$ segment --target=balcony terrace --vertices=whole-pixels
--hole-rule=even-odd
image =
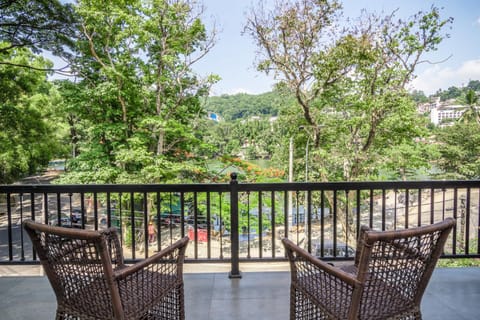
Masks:
[[[195,264],[185,264],[185,295],[186,319],[199,320],[241,320],[245,319],[276,320],[289,320],[289,290],[290,276],[286,263],[250,263],[241,265],[242,279],[231,279],[227,276],[229,268],[228,264]],[[436,268],[422,300],[423,320],[469,320],[478,319],[478,301],[480,301],[480,268]],[[1,266],[0,271],[0,300],[1,320],[45,320],[54,318],[56,306],[55,296],[46,277],[41,275],[40,267]]]
[[[120,233],[127,262],[138,261],[165,247],[182,236],[189,235],[185,270],[186,319],[288,319],[289,299],[289,272],[280,239],[285,236],[321,258],[337,263],[352,259],[359,227],[364,224],[379,230],[400,229],[437,222],[447,217],[453,217],[458,221],[445,246],[443,258],[480,258],[479,229],[480,181],[369,182],[241,184],[232,175],[232,182],[223,184],[152,185],[0,185],[0,319],[51,319],[55,309],[55,298],[47,280],[40,271],[37,258],[20,226],[22,220],[31,219],[45,223],[96,230],[108,227],[116,227]],[[425,319],[477,319],[477,302],[480,297],[480,268],[437,268],[424,296],[422,307]],[[154,222],[157,231],[154,243],[149,243],[147,226],[150,221]]]

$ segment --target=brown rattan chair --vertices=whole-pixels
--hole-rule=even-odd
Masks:
[[[335,267],[318,259],[286,238],[282,239],[291,266],[290,319],[417,319],[421,319],[420,303],[429,280],[449,234],[455,223],[454,219],[448,218],[443,221],[435,224],[402,230],[388,231],[374,231],[362,226],[359,238],[354,264],[346,265],[342,267]]]
[[[183,265],[188,238],[183,238],[167,248],[133,265],[125,265],[121,247],[116,230],[112,228],[101,231],[82,230],[45,225],[28,220],[23,225],[30,238],[57,298],[56,319],[181,319],[185,318],[184,306]]]

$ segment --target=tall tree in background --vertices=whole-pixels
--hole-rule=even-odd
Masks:
[[[258,49],[258,61],[256,61],[258,70],[268,74],[273,73],[275,77],[291,90],[302,110],[304,120],[312,131],[314,144],[317,148],[320,142],[318,121],[313,113],[315,101],[321,93],[321,89],[314,75],[317,54],[328,50],[330,46],[323,41],[323,37],[333,28],[341,5],[337,1],[309,0],[307,1],[275,1],[275,5],[271,13],[265,10],[262,2],[256,7],[251,10],[244,32],[250,35],[256,42]],[[326,80],[325,85],[335,82],[339,75],[333,73],[330,78]]]
[[[274,72],[281,86],[288,88],[296,97],[300,108],[293,106],[286,111],[290,118],[286,121],[299,124],[292,127],[291,136],[301,124],[306,130],[302,143],[313,141],[312,159],[310,163],[316,164],[316,180],[353,180],[374,178],[387,159],[391,159],[392,150],[401,145],[414,145],[416,137],[421,137],[423,123],[419,123],[414,104],[406,90],[417,66],[423,61],[424,54],[435,49],[445,36],[444,30],[453,20],[440,18],[439,10],[433,6],[429,12],[420,12],[406,20],[395,20],[395,12],[383,17],[366,13],[356,21],[348,21],[349,28],[340,28],[337,22],[341,8],[337,1],[319,0],[303,0],[299,1],[277,1],[274,9],[268,13],[260,6],[251,10],[245,31],[250,34],[257,44],[259,51],[258,70],[266,72]],[[419,161],[406,161],[411,153],[404,153],[401,162],[422,165]],[[414,151],[413,156],[419,160],[418,153]],[[390,160],[389,167],[396,167]]]
[[[77,85],[78,89],[65,91],[64,99],[77,102],[74,110],[70,109],[71,119],[75,119],[75,127],[80,129],[77,158],[71,161],[71,173],[63,181],[123,183],[144,183],[193,178],[192,151],[195,146],[201,145],[193,133],[197,119],[201,114],[200,99],[208,94],[209,87],[217,78],[213,76],[203,80],[192,72],[191,66],[208,53],[213,45],[214,34],[208,34],[200,18],[202,8],[195,6],[196,1],[182,0],[152,0],[148,1],[113,1],[109,2],[81,1],[75,7],[82,35],[77,44],[73,68],[81,79]],[[81,102],[75,96],[83,97]]]

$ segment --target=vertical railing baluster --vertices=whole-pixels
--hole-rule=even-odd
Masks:
[[[456,188],[454,188],[454,196],[453,202],[454,200],[453,207],[453,218],[456,219],[457,223],[454,226],[453,231],[452,229],[453,250],[453,254],[456,254],[457,244],[457,231],[459,220],[458,222],[457,211],[457,207],[458,203],[457,201],[458,193],[458,189]]]
[[[374,195],[374,190],[372,189],[370,189],[369,200],[369,227],[372,228],[373,228],[373,217],[374,207],[373,209],[374,201],[373,197]]]
[[[417,196],[418,198],[418,209],[417,222],[417,226],[421,226],[422,224],[422,198],[421,187],[420,189],[419,187]]]
[[[247,244],[248,242],[247,251],[247,258],[249,259],[251,258],[250,251],[250,236],[251,232],[250,219],[251,218],[250,213],[250,193],[251,192],[247,191],[247,231]]]
[[[56,198],[57,214],[57,220],[58,226],[62,226],[61,219],[62,219],[61,202],[61,195],[58,191],[56,194]],[[70,226],[72,226],[71,221],[69,222]]]
[[[477,188],[478,199],[477,208],[477,238],[476,236],[477,242],[477,254],[480,254],[480,188]]]
[[[43,207],[44,213],[43,211],[45,224],[49,224],[49,219],[48,215],[49,207],[48,201],[49,201],[48,197],[48,193],[46,192],[44,192],[43,195]]]
[[[71,193],[68,193],[69,204],[68,202],[69,209],[69,215],[68,215],[69,217],[70,225],[73,226],[73,212],[72,195],[74,195],[70,192]]]
[[[273,190],[271,193],[271,223],[272,227],[271,234],[271,242],[272,258],[275,258],[275,243],[276,235],[275,216],[275,194]]]
[[[162,197],[160,196],[160,192],[157,191],[156,194],[156,226],[155,226],[157,230],[157,251],[161,251],[161,243],[162,239],[161,230],[161,205]],[[184,222],[182,218],[181,225],[181,227],[184,228]],[[182,216],[183,217],[183,213]]]
[[[238,184],[236,172],[231,174],[230,189],[230,208],[231,230],[231,270],[229,274],[229,278],[241,278],[239,267],[239,234],[238,230],[239,226],[238,203]]]
[[[258,226],[259,246],[259,258],[263,258],[263,209],[262,211],[263,204],[262,197],[262,193],[260,190],[258,193]]]
[[[467,188],[466,198],[465,217],[465,254],[467,255],[469,254],[469,250],[470,226],[470,213],[471,193],[471,189]]]
[[[296,226],[296,244],[299,245],[299,229],[300,221],[299,202],[299,190],[296,190],[295,206],[296,208],[295,216],[296,216],[295,222]]]
[[[306,192],[307,199],[306,200],[307,208],[305,208],[305,214],[306,214],[305,218],[307,223],[307,227],[305,231],[306,240],[308,241],[308,251],[311,252],[312,244],[311,233],[312,235],[311,216],[312,216],[311,209],[311,199],[312,201],[311,194],[311,189]]]
[[[20,202],[20,232],[21,250],[21,261],[25,261],[24,247],[24,243],[23,224],[22,226],[23,220],[23,204],[24,206],[23,199],[23,193],[21,193],[19,194]]]
[[[333,217],[334,221],[333,226],[333,243],[332,247],[333,253],[333,257],[337,256],[336,250],[337,246],[337,231],[338,215],[337,196],[337,190],[333,190]],[[311,248],[309,245],[309,250],[307,251],[311,252]]]
[[[194,206],[193,204],[194,210],[194,255],[195,259],[198,259],[198,205],[197,192],[194,192]]]
[[[111,221],[112,217],[111,216],[111,192],[107,192],[106,202],[107,208],[107,226],[105,227],[110,228],[112,226]]]
[[[120,192],[118,196],[119,196],[119,206],[118,211],[119,209],[118,215],[120,231],[120,241],[123,246],[124,242],[123,229],[122,210],[122,193]],[[83,193],[81,194],[82,198],[82,216],[84,212],[83,207]],[[82,220],[83,222],[83,219]]]
[[[289,233],[289,215],[292,213],[290,212],[291,208],[289,206],[289,201],[290,191],[284,191],[284,232],[283,237],[288,237]],[[250,235],[250,231],[249,229],[249,233]]]
[[[435,220],[435,192],[433,188],[431,188],[430,191],[430,224],[433,224]]]
[[[325,189],[324,191],[322,188],[320,197],[321,213],[321,228],[320,233],[321,242],[320,249],[321,257],[323,257],[324,253],[325,230]],[[332,215],[333,213],[329,211],[329,218],[331,213]]]
[[[357,188],[356,193],[356,235],[356,239],[358,239],[359,233],[361,226],[361,190]],[[323,226],[322,224],[322,228],[323,230]],[[323,195],[323,190],[322,193]]]
[[[224,257],[223,254],[223,239],[224,227],[223,229],[224,224],[222,212],[222,206],[223,200],[222,202],[223,193],[219,192],[218,191],[219,207],[219,215],[220,231],[219,235],[220,243],[220,258],[222,261]]]
[[[136,233],[134,205],[135,205],[134,200],[134,192],[130,192],[130,212],[131,232],[131,239],[132,255],[132,259],[136,260]]]
[[[211,257],[211,233],[212,229],[211,222],[211,193],[209,192],[206,193],[207,211],[207,218],[206,216],[207,222],[207,258],[210,259]]]
[[[349,257],[348,249],[349,237],[349,227],[350,223],[349,210],[349,190],[345,190],[345,200],[346,198],[345,207],[345,232],[345,256],[348,257]]]
[[[7,203],[7,221],[8,225],[7,225],[8,245],[8,249],[9,261],[13,261],[13,252],[12,233],[12,225],[11,220],[12,222],[11,202],[11,194],[7,192],[7,199],[6,197]]]
[[[405,189],[405,228],[407,229],[409,228],[409,224],[410,206],[410,191],[409,189]]]
[[[184,192],[181,192],[180,195],[180,211],[181,217],[180,217],[182,229],[181,227],[181,237],[183,238],[185,235],[185,228],[183,228],[185,221],[185,196]]]
[[[382,199],[381,212],[382,222],[381,220],[382,230],[386,230],[386,193],[385,189],[382,189]]]
[[[81,219],[82,229],[85,229],[86,218],[85,203],[85,194],[83,190],[80,195],[80,199],[81,203],[80,202],[81,208]]]
[[[148,199],[147,194],[145,191],[143,194],[143,219],[144,244],[145,248],[144,252],[145,258],[148,258],[149,254],[150,239],[150,235],[148,229],[150,218],[149,220],[148,211]]]
[[[94,230],[98,230],[98,196],[97,192],[94,192],[93,206],[94,214]]]
[[[30,197],[31,205],[30,204],[31,212],[31,218],[34,222],[35,221],[36,209],[35,193],[33,192],[30,193]],[[35,251],[32,246],[32,258],[35,262],[36,258],[36,251]]]

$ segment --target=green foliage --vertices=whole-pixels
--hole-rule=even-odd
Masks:
[[[51,0],[37,0],[33,1],[21,0],[3,1],[0,4],[0,41],[4,41],[10,45],[0,47],[0,53],[4,54],[10,52],[16,48],[28,48],[35,53],[39,53],[43,50],[48,50],[58,55],[65,54],[65,46],[71,46],[73,42],[76,28],[72,5],[63,3],[65,1]],[[24,66],[31,66],[28,64],[21,64]],[[6,61],[0,61],[1,65]]]
[[[282,97],[279,97],[278,92],[273,91],[267,93],[256,95],[252,95],[244,93],[241,93],[233,95],[226,95],[209,97],[205,105],[205,109],[217,113],[226,121],[231,121],[241,119],[245,119],[254,116],[259,116],[263,117],[270,116],[278,116],[279,99]]]
[[[480,267],[480,259],[476,258],[457,258],[455,259],[440,259],[437,264],[438,267]]]
[[[417,103],[425,103],[429,101],[428,97],[427,97],[423,91],[419,90],[413,90],[410,94],[414,102],[415,101]]]
[[[466,86],[460,88],[453,86],[450,87],[446,90],[439,89],[433,96],[436,97],[440,97],[440,101],[455,100],[465,104],[468,104],[466,100],[466,94],[470,91],[476,92],[480,92],[480,80],[470,80]]]
[[[4,182],[40,170],[50,158],[71,154],[66,175],[57,182],[78,183],[148,183],[228,181],[230,168],[239,171],[241,181],[258,182],[285,181],[289,154],[289,141],[293,142],[295,180],[321,181],[379,179],[409,179],[419,170],[427,171],[432,163],[450,175],[461,178],[479,177],[477,126],[479,119],[477,109],[480,81],[470,81],[466,88],[450,88],[437,94],[443,99],[454,98],[470,107],[455,129],[438,130],[438,146],[431,136],[425,119],[417,115],[414,102],[426,102],[424,92],[407,93],[405,89],[422,55],[437,48],[451,19],[441,19],[438,8],[418,13],[406,21],[395,21],[395,14],[383,17],[365,15],[351,29],[339,30],[337,23],[341,8],[337,1],[284,1],[269,15],[261,16],[261,11],[251,12],[257,19],[250,19],[245,31],[254,37],[261,48],[257,68],[266,72],[274,72],[278,81],[273,91],[259,95],[238,94],[207,98],[209,87],[220,79],[215,74],[203,79],[193,72],[192,65],[214,45],[214,34],[209,34],[194,0],[173,1],[153,0],[149,1],[80,1],[74,5],[51,1],[18,1],[3,3],[0,16],[11,24],[0,25],[0,42],[0,124],[0,177]],[[73,71],[79,76],[76,81],[55,81],[53,86],[45,80],[46,74],[34,70],[49,70],[53,64],[31,53],[26,47],[36,50],[48,48],[69,59]],[[206,112],[217,112],[225,121],[214,122],[205,118]],[[266,169],[252,164],[257,159],[269,159],[272,168]],[[212,158],[221,164],[217,171],[209,168]],[[269,117],[279,117],[272,123]],[[39,30],[30,29],[35,23]]]
[[[383,17],[365,14],[350,28],[341,29],[336,23],[340,8],[335,1],[284,1],[269,12],[252,9],[246,28],[258,45],[262,59],[257,65],[259,69],[268,72],[274,71],[284,88],[290,90],[299,106],[291,105],[285,113],[290,130],[286,135],[295,139],[295,145],[304,145],[310,156],[303,162],[310,163],[308,174],[319,181],[374,179],[383,167],[390,170],[398,167],[397,177],[405,178],[408,171],[429,165],[427,159],[428,147],[421,150],[414,142],[416,138],[426,138],[425,122],[418,117],[415,106],[406,90],[406,86],[411,80],[422,55],[437,48],[442,39],[448,36],[444,32],[451,22],[452,18],[442,19],[436,6],[427,12],[420,12],[406,20],[395,20],[395,12]],[[296,127],[304,127],[300,138],[294,133]],[[280,152],[286,153],[285,146]]]
[[[480,178],[480,161],[478,156],[480,153],[480,125],[476,122],[458,122],[451,126],[438,130],[437,134],[437,138],[439,142],[439,149],[440,157],[438,160],[438,166],[449,175],[454,175],[454,179],[476,179]]]
[[[60,144],[56,137],[55,129],[57,125],[53,116],[56,93],[46,80],[45,73],[28,68],[20,68],[13,65],[18,64],[28,64],[42,68],[47,68],[51,64],[40,57],[33,55],[28,49],[21,48],[12,50],[7,53],[0,53],[0,60],[6,63],[0,65],[0,82],[2,89],[0,96],[0,153],[0,183],[10,183],[23,176],[36,173],[44,167],[55,153],[60,149]],[[1,48],[9,45],[5,43],[0,43]]]
[[[83,33],[78,40],[75,50],[74,69],[83,76],[81,82],[59,85],[65,102],[65,115],[69,122],[75,158],[69,162],[69,171],[59,182],[78,181],[84,183],[151,183],[170,182],[185,178],[196,179],[204,174],[196,168],[199,160],[196,155],[208,147],[200,143],[195,133],[198,119],[203,116],[200,100],[208,93],[208,88],[217,78],[200,79],[190,68],[197,59],[194,55],[202,56],[211,48],[212,40],[194,9],[195,2],[189,1],[168,2],[155,0],[148,2],[112,2],[82,1],[74,8]]]

